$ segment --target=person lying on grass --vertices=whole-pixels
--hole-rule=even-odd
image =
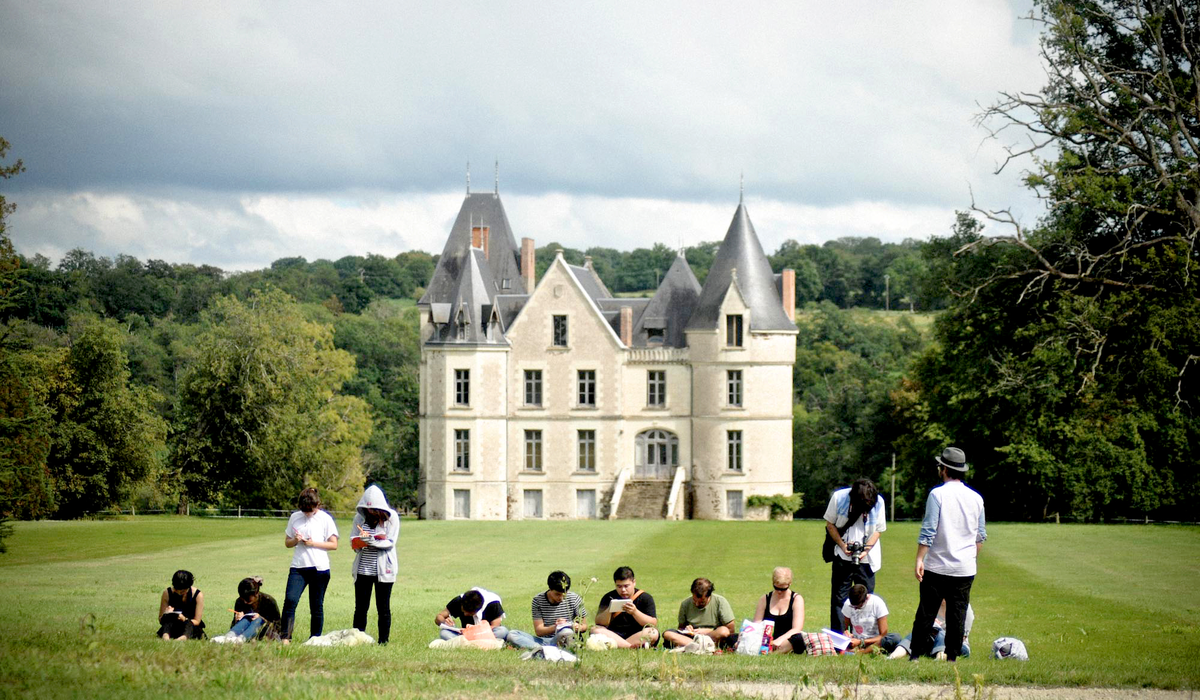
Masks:
[[[847,651],[866,650],[873,646],[877,646],[885,652],[891,652],[901,640],[898,634],[888,632],[887,619],[889,612],[884,600],[876,595],[868,592],[866,585],[856,584],[851,587],[849,597],[842,606],[842,612],[845,624],[844,628],[851,639]]]
[[[440,629],[439,635],[441,639],[450,640],[463,633],[463,629],[469,625],[488,624],[496,640],[505,641],[510,631],[501,624],[505,615],[500,596],[490,591],[475,586],[459,596],[455,596],[435,618],[435,623]],[[457,618],[460,624],[457,628],[451,624],[453,618]]]
[[[664,644],[667,648],[686,646],[699,636],[704,635],[712,639],[717,648],[730,647],[736,642],[735,621],[731,605],[723,596],[714,593],[714,585],[707,578],[696,578],[691,585],[691,596],[681,601],[678,617],[678,627],[667,631],[663,634]]]
[[[238,585],[238,597],[232,610],[233,618],[228,632],[211,640],[217,643],[240,643],[262,638],[278,639],[281,615],[278,605],[273,597],[260,591],[263,578],[255,576],[242,579]]]
[[[602,636],[611,640],[617,648],[638,648],[655,646],[659,639],[655,601],[651,595],[637,588],[635,575],[631,567],[621,566],[613,574],[615,588],[603,596],[595,619],[596,623],[589,632],[594,636]]]
[[[194,576],[190,571],[178,570],[173,574],[170,587],[164,590],[161,596],[158,616],[160,627],[156,634],[164,640],[172,639],[176,640],[199,639],[203,637],[204,624],[203,620],[204,602],[202,592],[193,586]]]

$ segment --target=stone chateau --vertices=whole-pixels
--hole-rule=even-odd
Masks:
[[[794,273],[773,274],[744,205],[739,203],[703,287],[680,252],[651,299],[613,297],[588,260],[583,267],[567,264],[560,250],[541,279],[535,279],[534,241],[523,237],[519,249],[498,192],[466,195],[426,292],[420,301],[422,350],[420,369],[420,515],[432,519],[548,519],[629,518],[766,519],[768,509],[746,505],[750,495],[792,494],[792,376],[795,354]]]

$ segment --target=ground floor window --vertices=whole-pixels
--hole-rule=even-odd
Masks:
[[[744,501],[742,490],[730,490],[726,492],[726,514],[729,519],[743,519],[744,515],[743,505]]]
[[[585,490],[581,489],[576,491],[577,504],[576,513],[577,518],[586,519],[597,519],[597,513],[596,490],[592,489]]]
[[[539,489],[526,489],[524,492],[524,518],[543,518],[543,492]]]
[[[471,498],[470,490],[466,489],[456,489],[453,491],[454,505],[454,518],[470,519],[471,515]]]

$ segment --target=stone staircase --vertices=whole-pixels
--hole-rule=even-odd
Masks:
[[[630,479],[625,485],[618,508],[617,519],[664,519],[666,515],[667,504],[672,482],[668,479]]]

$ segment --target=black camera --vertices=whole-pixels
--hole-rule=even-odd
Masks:
[[[857,565],[860,561],[865,552],[864,546],[862,542],[855,541],[853,542],[847,542],[846,545],[852,562]]]

